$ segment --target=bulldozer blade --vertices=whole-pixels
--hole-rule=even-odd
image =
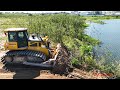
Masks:
[[[40,63],[41,64],[29,62],[23,62],[24,65],[27,65],[40,67],[52,68],[54,66],[51,65]]]

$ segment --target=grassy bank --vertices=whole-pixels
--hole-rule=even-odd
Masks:
[[[96,23],[105,24],[102,20],[117,19],[120,19],[120,16],[84,16],[82,17],[86,19],[86,21],[95,22]]]

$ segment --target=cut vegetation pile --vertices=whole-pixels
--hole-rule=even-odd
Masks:
[[[70,73],[68,72],[71,72],[73,70],[70,60],[71,62],[70,58],[70,54],[65,46],[61,46],[60,44],[60,50],[58,54],[58,57],[57,57],[55,65],[52,71],[54,73],[61,74],[65,74],[66,75]]]

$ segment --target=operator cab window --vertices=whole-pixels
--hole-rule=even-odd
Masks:
[[[23,32],[19,32],[18,35],[19,38],[23,39],[24,37],[24,33]]]
[[[8,34],[9,42],[13,42],[17,41],[17,37],[16,32],[8,32]]]
[[[24,40],[28,40],[28,37],[27,32],[23,31],[19,31],[21,32],[18,32],[18,42],[20,39],[20,41]]]

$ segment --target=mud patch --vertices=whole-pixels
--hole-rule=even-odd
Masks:
[[[3,69],[0,69],[0,73],[7,73],[9,72]]]

